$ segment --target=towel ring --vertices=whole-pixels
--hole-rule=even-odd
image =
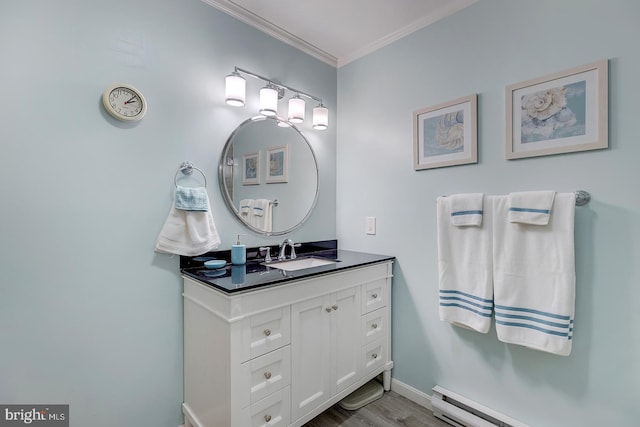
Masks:
[[[181,172],[185,175],[190,175],[192,174],[194,169],[199,172],[203,176],[204,182],[204,187],[208,186],[207,185],[207,181],[206,176],[202,170],[196,167],[191,163],[187,161],[186,161],[181,164],[179,169],[176,173],[174,179],[174,183],[176,187],[178,186],[177,179],[178,181],[179,173]]]

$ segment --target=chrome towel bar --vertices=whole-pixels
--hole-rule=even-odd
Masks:
[[[576,206],[583,206],[587,204],[591,199],[590,193],[584,190],[578,190],[574,192],[576,200]],[[445,197],[447,196],[442,196]]]

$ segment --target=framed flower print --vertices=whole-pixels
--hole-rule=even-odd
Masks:
[[[512,85],[506,87],[506,132],[505,155],[506,159],[512,159],[608,148],[608,60],[602,60],[596,62]]]

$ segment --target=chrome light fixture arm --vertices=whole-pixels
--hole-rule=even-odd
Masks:
[[[235,73],[241,73],[262,80],[268,84],[275,86],[280,89],[284,90],[285,89],[300,95],[319,102],[322,105],[322,99],[295,88],[289,86],[278,82],[247,70],[236,66],[235,65],[234,70]],[[279,90],[279,97],[282,98],[284,94],[280,95],[281,92]]]

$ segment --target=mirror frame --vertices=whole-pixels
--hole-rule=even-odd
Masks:
[[[249,118],[238,125],[228,138],[222,150],[218,170],[218,180],[220,189],[224,202],[235,218],[244,226],[255,233],[267,236],[277,236],[287,234],[297,229],[303,225],[311,215],[317,203],[320,185],[320,177],[318,163],[315,151],[306,137],[297,126],[290,122],[279,117],[270,116],[270,117],[260,115]],[[310,150],[315,165],[316,177],[316,186],[313,201],[306,214],[296,225],[284,230],[277,230],[268,232],[255,228],[243,220],[237,208],[236,208],[225,184],[224,175],[224,169],[227,165],[226,163],[228,150],[233,143],[233,139],[239,130],[245,126],[254,122],[264,121],[265,120],[274,120],[278,123],[283,122],[296,131]]]

